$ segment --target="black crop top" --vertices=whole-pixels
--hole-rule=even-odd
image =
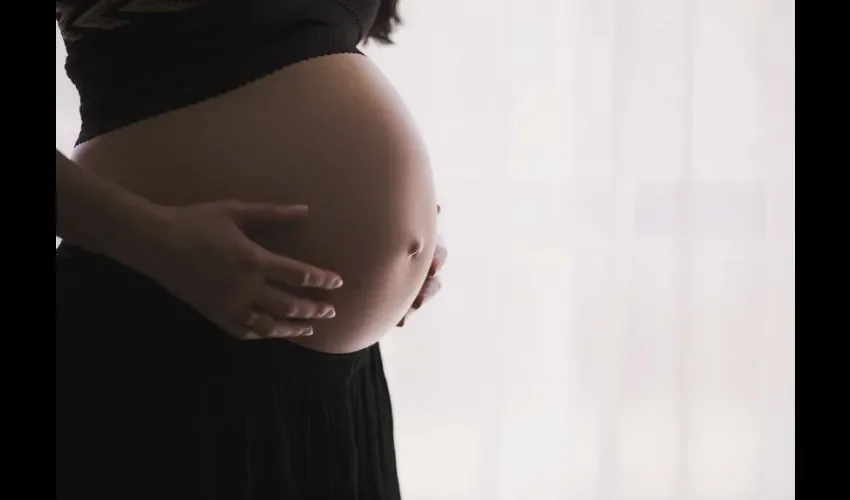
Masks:
[[[364,39],[376,15],[381,0],[69,0],[56,3],[56,18],[66,46],[66,73],[78,90],[82,125],[77,144],[104,133],[137,121],[222,94],[293,63],[318,56],[340,53],[360,53],[356,46]]]

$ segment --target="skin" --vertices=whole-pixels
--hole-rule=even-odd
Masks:
[[[439,274],[448,256],[447,250],[438,236],[435,252],[426,280],[408,312],[396,326],[403,327],[408,319],[420,308],[434,298],[441,288],[441,282]],[[441,209],[438,204],[437,210],[439,214]]]
[[[338,275],[263,249],[246,236],[244,227],[261,223],[269,227],[278,227],[303,220],[309,213],[308,207],[227,201],[172,207],[157,205],[91,172],[82,169],[56,150],[56,233],[70,243],[94,253],[105,255],[153,279],[232,337],[243,340],[312,334],[312,328],[297,319],[315,317],[332,317],[335,311],[331,305],[296,297],[267,284],[271,280],[288,284],[296,288],[312,287],[334,290],[343,284]],[[243,323],[246,316],[255,317],[254,304],[261,304],[278,317],[257,317],[247,329]]]
[[[271,228],[259,224],[244,228],[246,236],[266,250],[340,275],[346,284],[336,290],[300,288],[276,281],[272,284],[284,293],[332,305],[336,316],[301,320],[313,329],[313,336],[289,339],[311,349],[331,353],[353,352],[372,345],[429,299],[440,287],[436,276],[446,251],[438,248],[436,232],[437,209],[429,161],[418,132],[397,93],[367,57],[343,53],[314,59],[293,65],[230,93],[137,123],[95,138],[77,148],[71,158],[83,169],[159,206],[182,207],[224,200],[309,206],[310,216],[299,224]],[[267,317],[274,317],[271,304],[255,303],[254,308]]]

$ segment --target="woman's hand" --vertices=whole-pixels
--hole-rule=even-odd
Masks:
[[[334,289],[342,286],[342,280],[337,274],[270,252],[249,239],[243,231],[247,226],[292,223],[308,216],[307,206],[286,206],[226,201],[179,207],[164,207],[166,234],[154,247],[143,271],[236,339],[255,339],[312,335],[312,327],[304,320],[330,318],[336,316],[332,305],[294,296],[273,285],[277,283],[300,287]]]
[[[402,327],[410,316],[436,295],[441,290],[441,285],[439,273],[447,258],[447,251],[441,239],[438,234],[435,252],[426,280],[408,312],[396,326]],[[441,210],[438,204],[438,215]]]
[[[334,273],[269,252],[249,239],[243,231],[246,226],[261,223],[274,225],[293,222],[307,217],[307,207],[253,204],[231,201],[200,204],[182,207],[163,207],[139,196],[108,180],[78,166],[56,149],[56,236],[89,251],[108,256],[152,278],[232,336],[241,339],[310,335],[313,331],[306,319],[332,318],[336,313],[331,305],[296,297],[277,287],[273,283],[302,287],[333,289],[342,286],[342,279]]]

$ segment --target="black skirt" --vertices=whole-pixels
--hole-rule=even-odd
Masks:
[[[290,500],[331,499],[383,500],[400,498],[395,459],[391,405],[378,345],[347,355],[328,355],[303,348],[286,340],[234,341],[152,281],[111,260],[63,245],[56,253],[56,498],[95,499],[155,498],[229,500],[270,499]]]

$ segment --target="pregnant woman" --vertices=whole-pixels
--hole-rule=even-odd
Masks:
[[[56,361],[57,496],[61,498],[346,499],[376,500],[400,498],[395,462],[391,407],[377,342],[438,289],[435,275],[445,254],[435,235],[437,208],[428,159],[418,133],[397,94],[375,66],[355,47],[369,38],[386,43],[397,19],[395,0],[85,0],[57,2],[56,18],[67,47],[66,71],[80,93],[82,130],[71,159],[56,152],[57,233],[64,239],[56,258]]]

